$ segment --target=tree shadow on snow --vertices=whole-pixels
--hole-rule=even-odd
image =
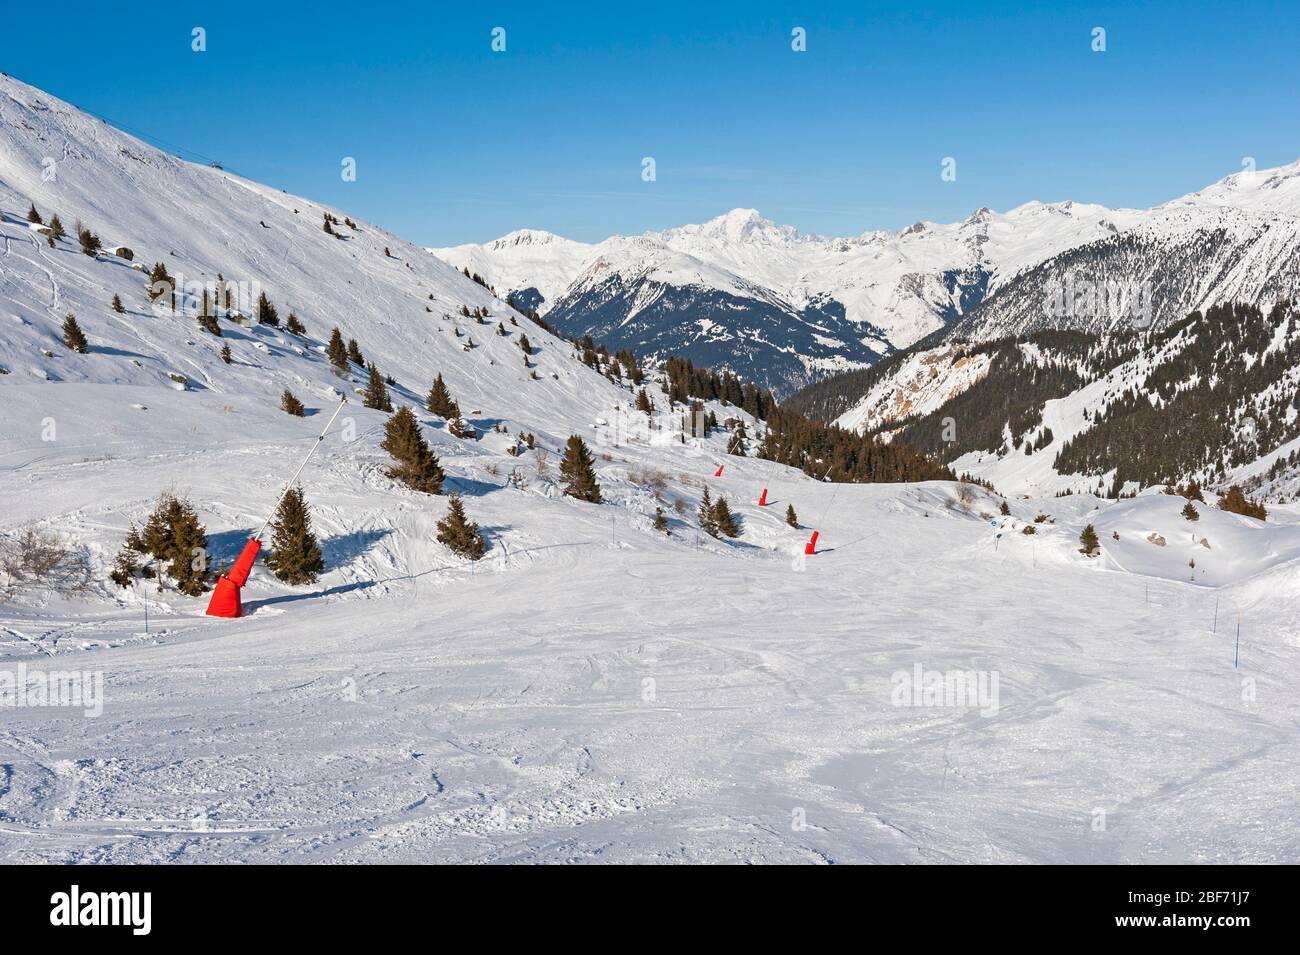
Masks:
[[[254,530],[247,528],[208,534],[208,540],[207,551],[210,563],[214,568],[227,569],[232,565],[246,544]]]
[[[254,612],[262,607],[287,602],[327,597],[365,589],[375,586],[375,581],[357,581],[307,593],[288,594],[251,601],[243,604],[243,612],[245,616]]]
[[[481,497],[502,489],[500,485],[469,478],[456,477],[446,479],[445,488],[448,492],[455,492],[462,496],[475,497]]]
[[[391,528],[382,528],[356,531],[325,539],[320,542],[321,552],[327,567],[333,569],[343,566],[357,559],[374,544],[393,533]]]

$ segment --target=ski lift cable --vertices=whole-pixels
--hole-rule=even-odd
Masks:
[[[214,165],[224,170],[224,165],[218,160],[194,150],[169,141],[95,112],[83,109],[87,113],[102,122],[128,133],[149,143],[162,147],[167,151],[172,152],[179,158],[187,158],[181,153],[186,153],[209,165]]]

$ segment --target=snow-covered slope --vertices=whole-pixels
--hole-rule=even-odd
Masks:
[[[1298,852],[1290,769],[1297,761],[1294,512],[1283,507],[1268,526],[1206,519],[1205,577],[1184,580],[1171,531],[1167,562],[1133,561],[1104,534],[1099,559],[1077,553],[1082,524],[1140,530],[1169,521],[1086,497],[1011,501],[1007,524],[993,527],[1002,500],[969,484],[835,486],[761,459],[724,455],[726,436],[666,441],[615,429],[632,395],[575,359],[571,346],[512,314],[479,285],[368,222],[323,229],[324,208],[219,171],[180,163],[28,86],[0,81],[0,537],[42,527],[89,556],[94,579],[74,595],[38,586],[0,605],[0,675],[32,683],[55,671],[100,681],[99,706],[16,705],[0,691],[0,862],[1153,861],[1289,861]],[[338,378],[319,349],[336,323],[395,384],[393,400],[416,406],[438,372],[482,436],[461,440],[421,409],[421,427],[489,545],[482,563],[457,559],[433,536],[447,499],[408,491],[385,475],[384,414],[352,402],[301,478],[327,568],[316,585],[288,586],[255,567],[240,620],[204,617],[204,602],[150,582],[119,590],[105,579],[108,561],[163,488],[194,501],[213,561],[228,561],[265,516],[335,401],[361,383]],[[190,279],[259,283],[286,321],[291,309],[308,327],[303,337],[219,312],[217,339],[180,306],[152,309],[137,262]],[[605,503],[597,507],[560,494],[555,454],[573,432],[589,438]],[[24,220],[29,203],[135,254],[84,256],[70,239],[50,244]],[[898,685],[921,673],[969,672],[994,692],[978,700],[918,700]],[[705,489],[730,499],[742,525],[734,542],[699,534],[694,516]],[[58,326],[73,311],[90,342],[84,356],[62,346]],[[286,387],[309,407],[305,421],[277,408]],[[511,455],[522,430],[550,457]],[[526,329],[539,378],[529,376],[516,343]],[[1056,519],[1031,536],[1019,530],[1043,508]],[[1225,627],[1242,620],[1240,671]],[[459,315],[461,305],[490,310],[489,326]],[[821,531],[815,555],[803,555],[811,530]],[[652,527],[660,507],[672,537]]]

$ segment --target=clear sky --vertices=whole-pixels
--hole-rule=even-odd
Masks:
[[[700,221],[742,205],[805,231],[840,235],[964,217],[981,205],[1003,210],[1034,198],[1147,207],[1236,172],[1248,155],[1262,168],[1300,158],[1300,19],[1294,2],[1216,3],[765,3],[645,2],[484,4],[317,2],[286,13],[283,4],[228,2],[127,5],[98,2],[8,3],[1,15],[0,69],[154,141],[216,159],[243,175],[338,206],[426,246],[484,241],[519,227],[544,228],[582,241]],[[343,156],[356,159],[356,182],[340,177]],[[206,29],[206,52],[192,51],[192,28]],[[956,159],[956,181],[941,180],[943,157]],[[1093,52],[1093,27],[1106,29],[1106,52]],[[806,52],[791,50],[793,28],[806,30]],[[655,159],[656,181],[642,180],[642,158]],[[505,28],[505,52],[492,51],[494,27]]]

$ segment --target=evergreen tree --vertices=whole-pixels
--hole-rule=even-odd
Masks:
[[[160,496],[142,531],[137,531],[133,524],[129,531],[124,546],[127,550],[152,556],[160,565],[166,565],[167,572],[176,582],[178,589],[190,596],[198,596],[206,590],[208,573],[206,550],[208,543],[206,533],[192,505],[170,493],[164,492]],[[147,566],[141,569],[142,576],[153,576],[152,570]]]
[[[564,486],[565,493],[580,500],[597,504],[602,502],[601,492],[594,469],[594,460],[584,441],[577,435],[573,435],[567,440],[565,452],[560,463],[560,476]]]
[[[122,550],[116,556],[112,570],[109,575],[110,579],[121,588],[129,587],[141,571],[137,557],[132,550],[124,546]]]
[[[426,407],[429,412],[447,420],[451,420],[460,417],[460,410],[457,404],[452,398],[441,375],[438,373],[426,399]]]
[[[208,571],[206,550],[208,541],[205,530],[198,520],[195,510],[188,501],[178,501],[171,524],[171,560],[168,567],[168,572],[176,582],[178,589],[189,596],[199,596],[207,590]]]
[[[1217,506],[1222,510],[1255,518],[1262,521],[1267,519],[1267,512],[1263,504],[1251,500],[1246,497],[1240,486],[1233,484],[1220,500]]]
[[[738,456],[746,456],[744,444],[748,437],[745,427],[744,422],[740,421],[730,438],[728,444],[727,453]]]
[[[1009,505],[1007,501],[1003,500],[1000,505],[1000,511],[1001,515],[1006,516],[1010,515],[1010,510]]]
[[[348,353],[339,329],[336,325],[332,330],[327,349],[327,353],[334,368],[340,373],[346,373],[348,369]]]
[[[666,536],[671,536],[671,532],[662,507],[657,506],[655,510],[655,515],[653,525],[654,529],[663,532]]]
[[[27,222],[34,224],[42,224],[42,219],[33,202],[30,206],[27,215]]]
[[[786,523],[793,528],[797,529],[800,527],[795,510],[792,504],[787,506],[785,518]]]
[[[52,239],[61,239],[67,236],[59,216],[55,215],[50,218],[49,226]]]
[[[717,537],[718,530],[713,502],[707,484],[704,489],[702,498],[697,513],[697,517],[700,529],[711,536]]]
[[[161,298],[172,293],[175,286],[175,280],[168,272],[164,262],[155,262],[150,274],[150,284],[148,294],[151,302],[155,302]]]
[[[263,324],[275,327],[279,326],[279,320],[278,313],[275,307],[269,300],[264,292],[260,294],[257,305],[257,319],[259,324]]]
[[[734,538],[738,535],[739,529],[735,518],[725,497],[720,496],[713,506],[712,512],[713,524],[717,531],[725,536]]]
[[[521,333],[518,341],[518,345],[526,356],[532,354],[532,347],[526,335]]]
[[[115,313],[122,314],[125,312],[124,306],[118,294],[114,294],[111,304],[112,309]]]
[[[301,401],[287,388],[282,392],[281,409],[292,416],[305,417],[305,408]]]
[[[369,381],[364,393],[364,407],[389,412],[393,410],[384,380],[376,366],[371,364],[369,368]]]
[[[85,255],[93,257],[99,252],[102,247],[101,239],[89,229],[84,228],[79,231],[78,237],[81,250]]]
[[[204,313],[197,317],[198,324],[207,332],[217,337],[223,336],[217,318],[213,315]]]
[[[1095,556],[1099,551],[1099,540],[1093,525],[1090,523],[1085,526],[1081,534],[1079,539],[1082,546],[1079,551],[1086,556]]]
[[[366,362],[357,342],[356,338],[349,338],[347,346],[347,355],[350,360],[359,366],[366,367]]]
[[[223,345],[220,353],[220,357],[223,362],[229,365],[232,361],[232,356],[228,345]]]
[[[476,524],[468,521],[460,494],[452,494],[449,498],[449,506],[447,515],[437,523],[437,540],[449,548],[453,553],[471,560],[479,560],[485,553],[485,543]]]
[[[645,388],[641,388],[637,393],[636,400],[636,406],[637,410],[651,416],[654,411],[654,406]]]
[[[419,424],[410,408],[403,406],[385,424],[385,438],[381,446],[392,456],[396,463],[388,472],[388,476],[415,490],[431,494],[442,494],[444,475],[438,460],[421,434]]]
[[[67,313],[62,326],[62,335],[64,344],[75,352],[84,354],[88,352],[88,341],[79,326],[75,317],[72,313]]]
[[[449,433],[455,437],[462,439],[476,439],[478,435],[476,429],[466,423],[459,413],[448,421],[447,429]]]
[[[303,324],[292,310],[287,318],[287,330],[292,334],[301,336],[305,334],[306,330]]]
[[[1180,512],[1181,516],[1191,522],[1199,521],[1199,513],[1195,507],[1191,500],[1187,500]]]
[[[281,581],[295,585],[314,583],[324,568],[322,554],[316,537],[311,527],[310,515],[300,487],[293,487],[286,493],[279,506],[272,527],[271,549],[266,559],[267,566]]]

